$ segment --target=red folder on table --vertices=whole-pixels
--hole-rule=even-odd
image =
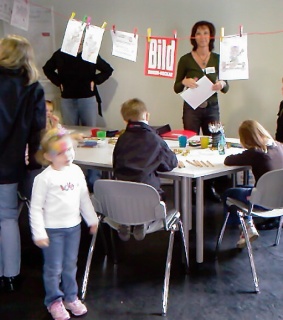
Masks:
[[[161,133],[161,137],[165,139],[174,140],[178,140],[178,137],[182,135],[187,136],[185,137],[189,138],[197,134],[196,133],[196,132],[189,130],[172,130],[166,133],[162,134]]]

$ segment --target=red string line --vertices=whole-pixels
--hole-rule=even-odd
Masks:
[[[245,35],[249,35],[247,36],[254,35],[263,35],[276,34],[283,33],[283,30],[276,30],[278,31],[259,32],[246,32],[242,34]],[[52,11],[52,9],[39,4],[37,4],[31,1],[29,1],[30,4],[36,7],[38,7],[46,9],[50,11]],[[53,10],[53,13],[58,16],[65,18],[68,21],[71,15],[67,16]],[[188,35],[189,36],[180,37],[176,37],[177,40],[188,40],[193,39],[196,37],[191,37]],[[230,35],[226,36],[225,34],[224,38],[234,37],[236,36],[240,36],[240,34],[236,34],[234,35]],[[140,37],[146,38],[149,36],[145,35],[139,35],[141,34],[137,35]],[[218,36],[214,36],[216,37],[210,37],[215,39],[219,39],[222,37]],[[112,28],[105,28],[105,30],[109,30],[108,31],[112,30]],[[81,21],[81,20],[74,19],[74,20]],[[112,25],[114,24],[109,24]]]

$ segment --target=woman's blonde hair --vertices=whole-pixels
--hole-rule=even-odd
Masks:
[[[31,45],[27,39],[21,36],[17,35],[8,35],[8,36],[0,40],[0,66],[9,69],[21,69],[23,73],[26,78],[26,85],[29,85],[37,81],[39,77],[38,71],[35,65],[34,53]]]
[[[254,120],[246,120],[240,125],[239,129],[239,133],[240,141],[244,148],[248,149],[252,149],[253,148],[261,150],[265,152],[267,151],[267,145],[269,141],[274,142],[273,138],[272,137],[269,133],[261,124]]]

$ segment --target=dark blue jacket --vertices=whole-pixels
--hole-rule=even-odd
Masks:
[[[26,85],[26,79],[20,70],[11,70],[0,67],[0,158],[0,184],[7,184],[20,182],[27,168],[25,164],[25,153],[27,143],[29,147],[29,159],[30,163],[29,168],[33,169],[42,167],[35,162],[34,155],[39,147],[41,130],[45,128],[46,122],[46,114],[44,92],[42,86],[37,82],[30,85]]]
[[[155,130],[143,122],[129,122],[124,133],[119,138],[115,146],[113,154],[113,161],[114,175],[118,180],[122,180],[146,183],[156,188],[161,195],[162,191],[160,185],[160,180],[158,176],[157,171],[163,172],[170,171],[176,167],[178,163],[176,156],[170,149],[164,140],[156,134]]]

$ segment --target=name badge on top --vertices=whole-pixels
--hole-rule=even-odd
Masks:
[[[215,67],[209,67],[205,68],[205,73],[208,74],[215,73]]]

